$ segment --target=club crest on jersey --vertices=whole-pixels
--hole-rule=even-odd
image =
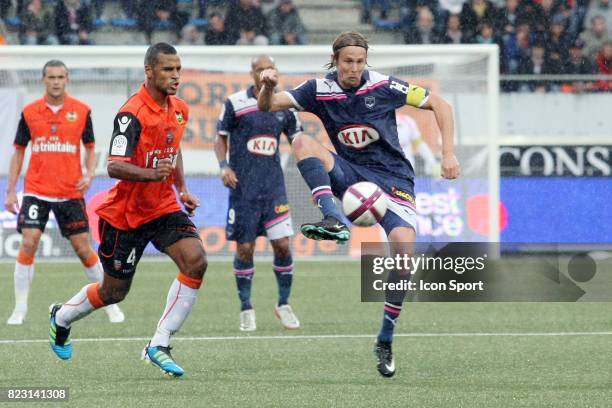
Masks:
[[[247,147],[248,151],[256,155],[265,156],[273,156],[276,152],[278,145],[277,139],[275,137],[267,135],[260,135],[250,138],[247,143]]]
[[[167,144],[171,144],[173,140],[174,137],[172,132],[170,131],[169,131],[166,136],[166,142]]]
[[[184,118],[181,112],[176,112],[175,115],[176,115],[176,119],[179,125],[182,125],[184,122]]]
[[[72,111],[68,112],[67,111],[65,118],[70,122],[74,122],[77,120],[78,116],[76,112]]]
[[[369,109],[373,109],[376,103],[375,98],[374,96],[368,96],[364,98],[365,106]]]
[[[341,129],[337,136],[339,142],[348,147],[356,149],[362,149],[370,144],[379,140],[381,135],[373,128],[362,125],[353,125],[342,129]]]

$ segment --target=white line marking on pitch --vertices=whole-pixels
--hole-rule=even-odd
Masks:
[[[576,336],[607,336],[612,335],[612,331],[601,331],[599,332],[536,332],[514,333],[411,333],[395,334],[394,337],[527,337],[531,336],[535,337]],[[328,335],[282,335],[272,336],[222,336],[200,337],[176,337],[172,339],[175,341],[208,341],[247,340],[306,340],[329,339],[344,339],[375,338],[375,334],[330,334]],[[112,342],[149,341],[151,337],[114,337],[112,338],[76,338],[71,340],[77,342]],[[18,344],[47,343],[47,339],[27,339],[23,340],[0,340],[0,344]]]

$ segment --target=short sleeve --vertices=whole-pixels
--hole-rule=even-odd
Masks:
[[[316,105],[316,79],[312,79],[304,82],[293,89],[286,92],[292,101],[295,107],[296,108],[301,111],[314,112]]]
[[[141,130],[141,125],[136,116],[129,112],[119,112],[114,119],[114,128],[111,140],[109,155],[109,160],[129,160],[134,154],[140,138]]]
[[[26,148],[31,139],[31,135],[29,127],[25,118],[24,114],[22,112],[21,116],[14,141],[14,146],[19,149],[19,148],[24,149]]]
[[[95,141],[91,116],[91,112],[88,112],[86,119],[85,127],[83,133],[81,137],[81,139],[83,143],[86,147],[93,147]]]
[[[298,114],[295,110],[286,111],[286,118],[284,124],[283,132],[287,137],[290,143],[291,143],[296,136],[300,133],[303,132],[303,128],[299,119]]]
[[[428,89],[419,86],[410,84],[398,78],[393,77],[389,77],[389,89],[394,106],[398,108],[405,105],[408,105],[419,108],[423,106],[427,101],[430,94]]]
[[[228,136],[231,132],[236,126],[236,122],[235,113],[231,102],[228,98],[222,107],[217,124],[217,133],[224,136]]]

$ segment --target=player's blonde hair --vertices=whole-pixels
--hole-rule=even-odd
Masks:
[[[334,41],[332,46],[333,54],[330,62],[324,66],[328,69],[331,69],[336,66],[336,61],[339,55],[341,49],[348,46],[356,46],[361,47],[365,49],[367,54],[369,46],[367,38],[363,34],[356,32],[348,31],[340,34]]]

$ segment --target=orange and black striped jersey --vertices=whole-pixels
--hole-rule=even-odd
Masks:
[[[188,120],[188,104],[174,96],[168,96],[166,110],[156,103],[143,84],[139,91],[131,97],[121,108],[114,120],[114,127],[109,154],[109,160],[121,160],[143,168],[155,168],[160,159],[169,158],[176,163],[180,147],[180,143]],[[161,216],[181,210],[173,187],[174,177],[170,176],[165,180],[157,182],[139,182],[120,180],[112,187],[106,199],[96,210],[97,214],[118,229],[125,230],[135,229],[144,224]]]
[[[25,149],[31,141],[31,155],[25,178],[25,184],[24,193],[43,197],[67,199],[83,198],[83,193],[77,190],[76,185],[82,177],[81,156],[81,142],[88,148],[94,148],[94,137],[91,118],[91,111],[88,105],[66,94],[63,106],[56,113],[48,106],[44,97],[29,104],[23,109],[13,146],[17,149]]]

